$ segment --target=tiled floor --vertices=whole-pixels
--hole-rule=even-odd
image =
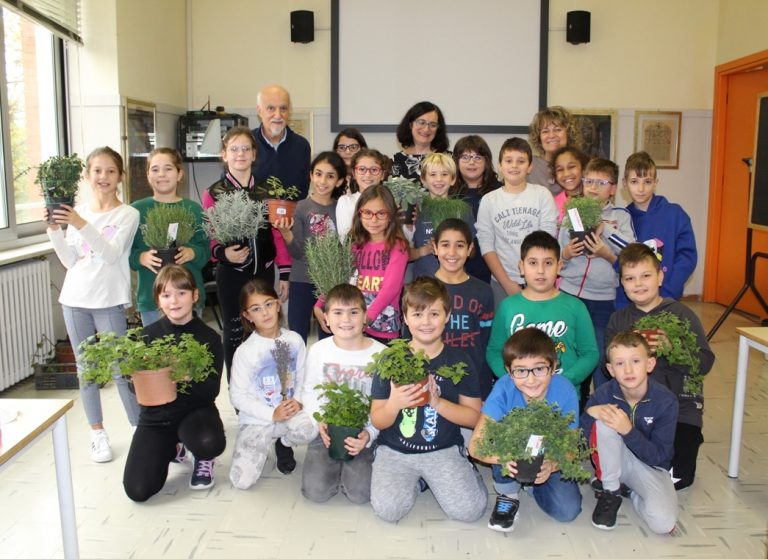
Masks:
[[[487,517],[471,525],[447,520],[429,492],[421,495],[413,512],[396,526],[378,520],[368,506],[353,506],[340,495],[322,506],[305,501],[299,493],[301,467],[288,478],[279,474],[269,462],[266,476],[249,491],[234,490],[226,479],[237,420],[223,391],[219,400],[230,446],[216,465],[217,485],[210,491],[194,492],[187,487],[191,467],[173,464],[164,490],[145,504],[133,503],[123,494],[121,480],[130,431],[114,387],[104,389],[105,416],[116,457],[110,464],[92,464],[88,454],[88,428],[79,402],[68,416],[80,549],[83,558],[267,558],[334,557],[388,558],[575,557],[628,557],[765,558],[768,538],[768,361],[753,350],[750,363],[740,475],[738,481],[726,477],[737,350],[735,327],[755,324],[733,314],[715,337],[713,347],[718,359],[706,382],[705,442],[700,453],[697,482],[690,490],[679,495],[681,510],[676,536],[662,537],[648,533],[626,501],[619,512],[619,526],[612,532],[597,531],[589,522],[595,498],[584,488],[583,513],[571,524],[559,524],[545,517],[527,495],[522,498],[520,518],[514,532],[505,535],[486,529]],[[43,440],[0,474],[0,558],[35,559],[62,557],[52,447]],[[0,395],[0,397],[77,397],[77,391],[37,392],[29,381]],[[693,303],[707,329],[721,313],[721,307]],[[487,484],[491,488],[489,471],[485,469]],[[303,450],[296,452],[301,464]]]

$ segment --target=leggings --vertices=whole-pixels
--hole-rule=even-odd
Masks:
[[[175,458],[177,450],[176,445],[180,440],[194,456],[196,460],[210,460],[221,454],[225,450],[226,442],[223,424],[215,404],[207,407],[194,409],[182,417],[159,422],[147,422],[144,413],[134,435],[126,461],[123,480],[124,489],[128,497],[134,501],[143,502],[160,491],[164,485],[168,475],[169,463]]]

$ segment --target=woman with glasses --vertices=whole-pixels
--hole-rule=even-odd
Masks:
[[[350,183],[350,193],[341,196],[338,200],[336,208],[336,222],[339,235],[343,240],[351,229],[356,204],[362,192],[371,187],[382,183],[387,177],[391,163],[388,157],[374,149],[361,148],[351,159],[352,179]]]
[[[560,106],[552,106],[539,111],[534,117],[529,128],[529,139],[535,155],[533,159],[532,170],[528,178],[529,183],[545,186],[552,192],[553,196],[558,194],[563,190],[556,182],[552,171],[553,155],[560,148],[567,146],[574,146],[581,149],[581,136],[574,117],[568,110]]]
[[[419,181],[421,169],[421,162],[427,154],[434,152],[442,153],[447,151],[449,145],[445,121],[442,112],[439,107],[428,101],[423,101],[416,104],[408,110],[397,128],[397,139],[403,150],[394,155],[391,173],[393,177],[403,177]]]
[[[349,127],[338,133],[333,143],[333,151],[337,153],[343,160],[347,169],[346,184],[349,189],[352,179],[352,160],[355,154],[368,147],[364,137],[358,129]]]
[[[256,238],[248,239],[245,245],[225,246],[211,240],[211,252],[216,264],[216,278],[218,299],[222,314],[224,357],[229,381],[233,355],[242,340],[243,328],[240,318],[239,297],[241,288],[252,278],[261,278],[271,285],[275,282],[275,265],[280,268],[280,301],[287,300],[291,259],[281,235],[273,226],[260,230]],[[221,155],[224,168],[221,178],[203,193],[202,204],[205,209],[213,207],[220,195],[244,189],[251,199],[260,200],[267,198],[265,185],[257,184],[251,170],[257,155],[257,144],[250,130],[244,126],[237,126],[229,130],[223,138]]]

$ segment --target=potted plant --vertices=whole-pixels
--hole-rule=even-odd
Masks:
[[[401,177],[395,177],[387,180],[383,183],[390,191],[394,199],[396,204],[404,213],[403,223],[407,225],[413,224],[414,210],[420,210],[423,201],[427,194],[426,192],[416,180]]]
[[[35,183],[40,185],[41,195],[42,193],[48,213],[48,223],[54,223],[52,212],[64,204],[74,207],[74,200],[78,190],[78,184],[85,164],[76,153],[70,156],[53,156],[41,163],[37,168]]]
[[[602,221],[602,213],[603,205],[599,200],[583,196],[576,196],[568,199],[564,207],[565,213],[562,226],[570,231],[570,239],[576,238],[582,243],[585,237],[595,232]],[[571,218],[570,210],[575,210],[578,214],[580,220],[583,227],[583,231],[575,231],[573,221]]]
[[[36,390],[79,388],[75,355],[67,339],[53,342],[44,332],[35,346],[35,350],[31,358]]]
[[[271,176],[266,179],[267,193],[270,198],[266,200],[269,213],[269,220],[272,224],[279,218],[283,217],[290,219],[293,217],[296,205],[294,200],[298,199],[301,193],[296,186],[285,187],[277,176]]]
[[[162,261],[161,267],[167,265],[175,263],[175,257],[179,248],[187,245],[195,234],[195,217],[191,210],[178,204],[169,204],[161,203],[148,210],[145,223],[140,226],[144,242],[150,248],[156,250],[158,256]]]
[[[319,298],[323,298],[335,286],[349,282],[356,269],[356,260],[352,248],[351,236],[348,236],[342,243],[336,231],[329,231],[325,234],[307,239],[305,246],[305,253],[309,276],[315,287],[315,295]]]
[[[348,454],[343,441],[348,437],[356,438],[368,420],[372,398],[346,385],[333,382],[327,382],[314,387],[322,391],[321,396],[325,402],[321,406],[322,413],[318,412],[313,413],[314,420],[327,424],[330,439],[329,456],[336,460],[350,460],[354,457]]]
[[[206,344],[199,343],[191,334],[182,334],[178,340],[171,334],[148,342],[142,334],[142,328],[131,328],[123,337],[111,332],[88,337],[80,346],[83,379],[102,385],[110,382],[117,366],[122,375],[130,378],[134,385],[138,402],[145,406],[156,406],[175,401],[178,392],[185,393],[191,383],[204,381],[213,370],[213,357]]]
[[[429,360],[425,352],[421,350],[413,352],[405,339],[395,339],[389,343],[388,347],[372,356],[372,360],[365,369],[368,374],[375,374],[384,380],[389,380],[398,385],[415,384],[423,387],[422,397],[416,406],[425,406],[429,401],[430,395],[426,388],[428,377],[426,366]],[[468,374],[465,363],[458,363],[451,366],[445,365],[440,367],[435,371],[436,375],[449,379],[455,384]]]
[[[658,357],[664,357],[670,365],[677,365],[689,367],[689,371],[684,380],[684,392],[691,394],[700,394],[702,389],[703,377],[700,373],[699,347],[696,335],[691,328],[690,321],[686,319],[682,319],[667,310],[647,315],[637,320],[633,326],[647,339],[659,334],[659,330],[663,331],[670,343],[657,345],[655,352]]]
[[[203,229],[208,237],[224,245],[246,245],[249,239],[256,237],[260,229],[266,228],[268,224],[266,217],[266,207],[264,203],[252,200],[243,189],[221,194],[217,199],[215,205],[205,210]]]
[[[482,456],[498,456],[503,475],[510,475],[506,464],[511,461],[516,462],[518,471],[515,479],[522,484],[532,484],[541,467],[543,460],[547,459],[557,464],[562,477],[582,482],[590,480],[591,474],[583,468],[581,462],[590,457],[591,451],[580,429],[572,429],[570,425],[574,418],[574,412],[565,415],[561,414],[558,408],[543,401],[534,400],[527,403],[527,407],[514,408],[500,421],[486,421],[483,438],[478,441],[477,451]]]
[[[431,223],[435,230],[444,220],[451,218],[456,218],[461,219],[467,215],[471,215],[471,208],[467,203],[458,198],[441,198],[427,197],[422,201],[423,214]]]

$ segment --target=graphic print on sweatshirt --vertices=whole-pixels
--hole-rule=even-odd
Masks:
[[[370,378],[366,372],[364,366],[350,365],[345,365],[338,363],[324,362],[322,366],[323,382],[334,382],[347,385],[351,388],[364,393],[370,392]]]
[[[510,335],[524,328],[535,328],[544,332],[550,337],[555,344],[557,359],[557,363],[562,363],[561,355],[569,351],[563,338],[568,331],[568,324],[563,320],[549,320],[537,323],[525,323],[525,313],[517,313],[512,316],[510,327]],[[562,369],[556,369],[553,373],[559,374]]]
[[[102,229],[101,234],[104,239],[108,241],[117,235],[118,227],[114,225],[107,225]],[[98,256],[93,253],[91,247],[88,242],[83,239],[81,242],[81,249],[84,255],[89,255],[92,257]]]
[[[263,394],[267,404],[274,408],[285,399],[293,398],[295,391],[295,384],[298,350],[283,340],[277,339],[272,347],[258,363],[259,367],[252,376],[252,381]]]
[[[311,211],[309,214],[309,234],[312,236],[322,236],[331,231],[336,231],[336,228],[332,220],[328,214],[319,212]]]

